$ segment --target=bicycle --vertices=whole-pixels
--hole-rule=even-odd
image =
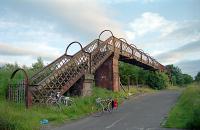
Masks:
[[[94,113],[94,116],[100,116],[104,113],[109,112],[107,113],[111,113],[113,109],[113,100],[110,98],[106,99],[98,98],[95,100],[96,104],[96,108],[95,106],[96,110],[94,111],[98,111]]]
[[[59,106],[57,107],[61,108],[61,105],[70,106],[73,104],[73,100],[69,97],[62,96],[61,93],[62,92],[57,92],[55,93],[51,92],[49,97],[46,101],[47,106],[48,105]]]

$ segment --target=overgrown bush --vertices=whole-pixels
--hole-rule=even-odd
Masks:
[[[140,84],[147,85],[155,89],[161,89],[166,88],[169,84],[169,79],[167,75],[168,74],[157,72],[151,71],[142,69],[142,68],[129,64],[120,62],[120,79],[123,85],[128,85],[128,81],[129,81],[131,85],[136,84]]]
[[[167,75],[163,73],[155,72],[149,72],[147,83],[151,88],[158,89],[162,89],[166,88],[169,84],[169,80]]]

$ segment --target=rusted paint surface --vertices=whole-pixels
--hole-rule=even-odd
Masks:
[[[119,54],[114,54],[112,55],[97,69],[95,73],[95,82],[97,86],[101,86],[102,87],[107,88],[114,91],[119,91]]]

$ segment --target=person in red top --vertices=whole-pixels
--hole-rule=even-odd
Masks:
[[[112,102],[112,106],[113,110],[115,108],[116,110],[118,106],[118,102],[117,99],[114,99]]]

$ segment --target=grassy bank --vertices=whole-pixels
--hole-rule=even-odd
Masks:
[[[81,117],[85,116],[95,111],[91,108],[95,106],[95,99],[98,97],[106,98],[109,97],[117,98],[121,103],[127,95],[122,91],[120,92],[115,92],[109,91],[105,89],[94,87],[93,90],[93,95],[90,97],[78,97],[74,98],[76,105],[74,105],[70,107],[65,108],[62,110],[60,110],[56,108],[49,108],[45,106],[34,106],[31,108],[27,110],[24,106],[23,104],[18,104],[7,102],[1,98],[0,103],[0,129],[11,128],[9,129],[16,130],[36,130],[40,128],[41,127],[40,122],[40,120],[44,119],[48,119],[50,124],[54,125],[62,123],[70,120],[77,119]],[[147,88],[141,88],[135,89],[137,88],[131,88],[130,91],[133,95],[135,94],[148,92],[152,92],[154,90]]]
[[[200,84],[195,83],[188,86],[183,92],[179,98],[176,104],[172,109],[169,114],[169,116],[165,125],[165,127],[176,128],[185,128],[196,129],[200,129]]]

